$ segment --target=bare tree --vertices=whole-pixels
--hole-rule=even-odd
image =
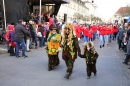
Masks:
[[[73,17],[77,19],[77,21],[83,20],[83,15],[79,13],[75,12],[77,13],[74,13]]]
[[[84,18],[83,21],[85,21],[85,22],[90,20],[89,17],[90,16],[86,16],[86,15],[82,17]]]

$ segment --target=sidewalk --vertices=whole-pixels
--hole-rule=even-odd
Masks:
[[[0,43],[0,55],[3,54],[7,53],[6,43]]]

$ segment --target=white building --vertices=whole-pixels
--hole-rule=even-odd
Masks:
[[[118,23],[127,22],[123,20],[127,17],[124,16],[127,16],[127,7],[120,7],[117,11],[112,17],[112,21],[110,22],[114,23]]]
[[[60,8],[57,16],[58,20],[62,20],[61,21],[65,20],[67,22],[73,22],[71,21],[76,20],[80,23],[86,23],[80,19],[81,20],[77,20],[74,15],[76,14],[80,14],[84,16],[88,16],[89,14],[89,10],[85,5],[85,3],[80,0],[70,0],[70,3],[68,4],[62,4]]]
[[[97,6],[95,2],[95,0],[83,0],[81,1],[85,2],[85,6],[90,9],[89,10],[88,14],[90,18],[89,24],[90,23],[92,23],[91,17],[93,16],[97,17]]]
[[[93,15],[96,16],[97,10],[96,11],[97,7],[97,6],[94,2],[92,3],[93,0],[83,0],[81,1],[85,2],[85,6],[90,9],[89,11],[89,15]]]

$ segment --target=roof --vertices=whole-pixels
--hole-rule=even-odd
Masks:
[[[127,7],[120,7],[116,13],[114,14],[121,14],[126,12],[127,11]]]

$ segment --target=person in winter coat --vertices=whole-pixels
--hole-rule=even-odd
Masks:
[[[122,48],[121,44],[123,43],[124,33],[125,31],[123,27],[121,30],[120,29],[117,36],[118,44],[119,47],[117,48],[120,50]]]
[[[130,23],[129,21],[128,26],[127,36],[126,39],[127,37],[126,41],[128,41],[127,46],[127,51],[125,61],[124,59],[123,64],[129,65],[128,64],[130,57]]]
[[[77,52],[80,53],[81,51],[79,45],[78,38],[76,36],[75,29],[74,31],[74,26],[70,23],[66,23],[64,27],[63,33],[62,36],[61,45],[63,49],[62,54],[62,58],[65,62],[67,68],[65,78],[68,79],[69,79],[69,78],[71,75],[73,70],[73,66],[75,61],[77,57]]]
[[[42,23],[40,26],[39,24],[38,32],[37,33],[39,40],[39,47],[42,47],[43,45],[45,40],[44,39],[45,33],[44,35],[45,30],[44,32],[44,27]]]
[[[105,36],[104,38],[105,32],[105,26],[101,26],[99,30],[100,32],[100,48],[104,47],[105,45]]]
[[[23,22],[23,27],[24,25],[26,32],[27,30],[29,34],[24,34],[25,41],[26,45],[26,51],[29,52],[30,52],[29,43],[30,45],[31,34],[29,29],[29,25],[26,25],[26,22]]]
[[[84,54],[83,55],[79,54],[79,57],[84,58],[86,59],[86,63],[87,69],[86,67],[87,75],[87,79],[90,79],[91,73],[92,71],[96,77],[97,72],[96,67],[96,61],[98,57],[98,53],[96,51],[94,47],[94,44],[91,42],[87,42],[89,43],[85,42],[84,45]]]
[[[84,40],[84,42],[88,42],[89,40],[88,33],[89,35],[89,27],[84,25],[83,28]]]
[[[35,38],[33,30],[33,25],[32,27],[33,22],[34,21],[30,20],[28,26],[29,32],[30,30],[30,37],[31,35],[30,40],[29,48],[32,49],[32,45],[35,39]]]
[[[22,57],[25,57],[23,58],[28,57],[25,53],[26,49],[26,45],[24,39],[24,34],[29,34],[28,31],[26,31],[23,25],[21,24],[23,24],[23,20],[19,20],[19,22],[15,27],[15,34],[14,39],[16,43],[16,57],[19,58],[20,57],[19,54],[19,49],[21,44],[22,48]]]
[[[5,35],[6,42],[9,44],[10,52],[9,51],[10,55],[11,56],[15,56],[15,53],[16,43],[14,39],[15,30],[14,29],[14,25],[8,25],[8,30]]]

